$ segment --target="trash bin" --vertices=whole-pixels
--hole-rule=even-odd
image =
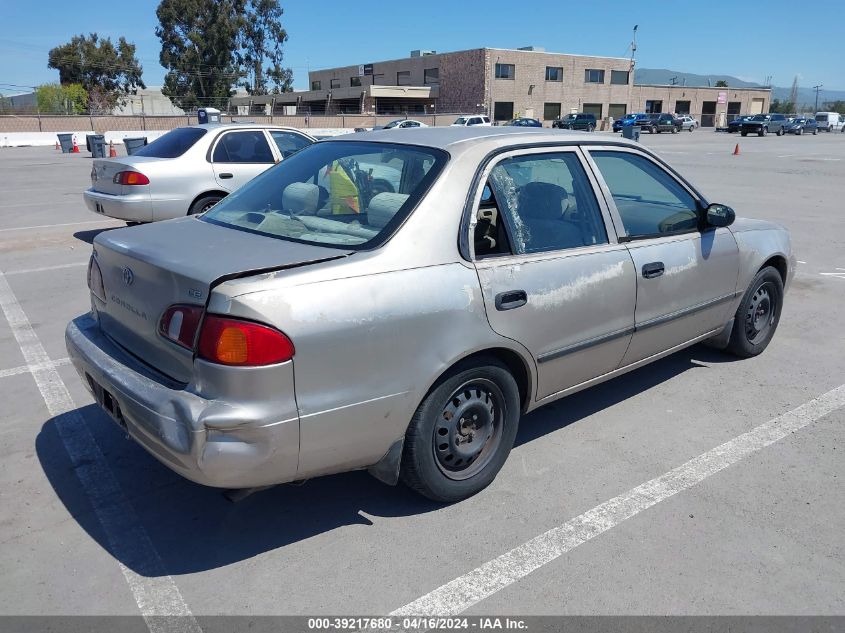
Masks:
[[[57,135],[61,148],[62,153],[71,153],[73,148],[73,135],[70,133],[62,133]]]
[[[104,135],[97,134],[97,135],[86,135],[86,141],[89,146],[89,150],[92,154],[92,158],[105,158],[105,139]]]
[[[623,138],[629,139],[634,141],[639,142],[640,137],[641,127],[639,126],[622,126],[622,134]]]
[[[199,124],[217,123],[221,122],[220,110],[213,108],[201,108],[197,110],[197,118]]]
[[[147,145],[147,137],[138,137],[136,138],[124,138],[123,141],[128,155],[134,155],[138,150]]]

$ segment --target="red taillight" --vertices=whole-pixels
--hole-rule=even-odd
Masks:
[[[186,305],[175,305],[169,307],[162,316],[159,323],[159,333],[166,338],[188,349],[193,349],[197,330],[203,314],[204,308],[200,306]]]
[[[120,171],[115,174],[113,181],[115,184],[126,185],[149,185],[150,182],[147,176],[142,173],[134,171]]]
[[[199,357],[215,363],[239,366],[257,366],[275,364],[290,360],[294,355],[294,346],[291,340],[280,331],[268,326],[253,322],[208,314],[203,322],[199,338],[198,349]]]

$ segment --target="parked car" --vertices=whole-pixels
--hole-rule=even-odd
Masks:
[[[829,133],[841,128],[845,122],[845,117],[836,112],[819,112],[814,116],[819,130],[828,132]]]
[[[818,131],[816,120],[809,118],[799,117],[794,119],[785,126],[785,132],[792,134],[802,135],[806,133],[810,133],[816,135]]]
[[[666,113],[654,113],[649,116],[649,121],[643,126],[643,130],[648,130],[651,134],[663,132],[670,132],[675,135],[680,129],[680,121],[675,118],[672,114]]]
[[[488,127],[492,125],[489,117],[485,115],[463,115],[456,118],[456,119],[451,126],[459,126],[463,127],[476,126]]]
[[[129,156],[112,159],[94,159],[91,172],[91,187],[82,194],[88,209],[96,213],[134,223],[149,222],[202,213],[259,174],[315,141],[312,137],[297,130],[278,126],[247,124],[202,124],[174,129]]]
[[[411,128],[428,127],[428,125],[419,121],[411,119],[399,119],[392,121],[383,127],[383,129],[402,129]]]
[[[571,113],[553,121],[552,126],[553,128],[573,130],[580,130],[590,132],[594,131],[596,127],[596,118],[594,114],[590,113]]]
[[[88,273],[92,311],[71,321],[66,330],[68,354],[87,389],[125,432],[167,467],[198,483],[227,488],[250,488],[365,467],[386,483],[401,481],[429,498],[450,503],[474,494],[492,482],[510,452],[522,414],[703,340],[744,358],[761,353],[773,338],[796,263],[786,229],[763,221],[735,219],[734,210],[711,201],[652,152],[636,143],[609,137],[596,146],[593,135],[502,127],[468,130],[429,128],[407,136],[383,130],[318,141],[262,174],[203,215],[97,234]],[[385,164],[401,175],[399,191],[362,194],[359,212],[338,212],[330,202],[348,194],[344,181],[330,182],[323,196],[314,174],[333,173],[337,165]]]
[[[746,136],[749,134],[756,134],[759,136],[766,136],[768,133],[773,132],[780,136],[784,134],[784,127],[787,123],[786,115],[781,114],[772,113],[768,114],[761,114],[755,115],[750,119],[742,122],[740,127],[741,135]]]
[[[620,132],[622,128],[628,125],[633,125],[636,120],[638,115],[634,113],[625,114],[622,118],[618,119],[613,122],[612,127],[613,132]]]
[[[739,115],[733,120],[728,123],[727,128],[727,132],[732,133],[739,132],[741,128],[742,123],[749,120],[753,118],[753,115]]]
[[[543,127],[541,122],[537,119],[531,118],[520,117],[511,120],[504,124],[505,126],[522,127]]]
[[[691,132],[700,127],[698,120],[693,117],[689,115],[682,115],[676,118],[680,121],[680,130],[686,130]]]

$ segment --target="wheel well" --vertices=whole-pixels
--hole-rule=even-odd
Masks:
[[[433,385],[432,389],[453,369],[457,366],[465,364],[471,364],[486,358],[494,358],[506,366],[517,383],[522,411],[524,411],[528,404],[531,385],[530,373],[522,357],[512,350],[505,348],[493,348],[479,351],[461,359],[444,372]]]
[[[787,263],[785,258],[781,256],[773,256],[762,265],[760,269],[770,266],[775,268],[779,273],[783,283],[786,283],[788,268]]]
[[[222,199],[228,195],[227,192],[215,190],[210,191],[206,191],[201,193],[194,198],[190,204],[188,208],[192,208],[193,206],[200,198],[212,195],[216,196],[220,196]]]

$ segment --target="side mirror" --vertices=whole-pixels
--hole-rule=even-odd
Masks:
[[[726,227],[730,225],[734,222],[736,216],[734,210],[730,207],[726,205],[714,203],[715,204],[710,204],[706,210],[706,221],[709,226],[720,227]]]

